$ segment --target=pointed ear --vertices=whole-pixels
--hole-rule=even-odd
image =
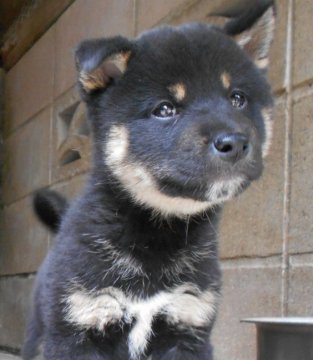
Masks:
[[[113,37],[115,38],[103,39],[87,40],[81,43],[77,49],[75,55],[79,83],[83,92],[89,94],[95,91],[107,88],[112,82],[112,80],[116,80],[126,72],[128,61],[131,55],[133,48],[133,44],[128,39],[121,37]]]
[[[233,37],[237,43],[252,59],[259,69],[267,69],[269,61],[269,51],[273,39],[275,27],[275,20],[276,14],[274,5],[273,4],[260,7],[259,6],[248,10],[250,11],[235,19],[230,21],[225,25],[224,29],[226,33]]]

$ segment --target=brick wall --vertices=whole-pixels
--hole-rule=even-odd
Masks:
[[[36,189],[47,186],[72,197],[81,189],[88,171],[90,146],[83,105],[79,101],[76,91],[73,52],[79,41],[84,38],[120,34],[132,37],[143,30],[161,23],[177,24],[188,21],[208,21],[206,14],[225,0],[76,0],[56,22],[5,76],[5,116],[2,188],[4,205],[1,210],[3,220],[0,242],[0,348],[17,350],[21,344],[34,275],[52,240],[49,234],[35,219],[31,210],[31,196]],[[221,228],[220,247],[224,280],[223,299],[214,333],[216,360],[255,360],[255,332],[252,325],[240,324],[240,319],[254,316],[313,315],[311,279],[313,275],[312,208],[313,183],[312,179],[313,153],[311,147],[313,136],[313,87],[313,51],[310,28],[313,15],[313,0],[280,0],[278,7],[278,25],[271,57],[270,77],[276,97],[275,129],[272,150],[267,160],[264,177],[239,198],[226,206]]]

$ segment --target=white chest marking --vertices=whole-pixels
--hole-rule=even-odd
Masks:
[[[209,324],[215,314],[218,295],[210,290],[202,292],[192,284],[184,284],[175,288],[170,291],[161,291],[153,296],[145,299],[130,297],[126,297],[121,290],[111,287],[107,288],[100,292],[89,293],[81,289],[71,293],[66,300],[67,306],[66,320],[82,328],[95,328],[104,332],[107,325],[124,321],[130,323],[135,320],[134,325],[129,334],[128,340],[129,352],[132,359],[136,359],[145,352],[146,347],[152,333],[152,324],[154,319],[159,315],[164,315],[168,323],[187,328],[204,326]]]

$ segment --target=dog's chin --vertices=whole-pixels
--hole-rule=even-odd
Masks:
[[[151,210],[156,215],[163,217],[174,217],[183,218],[204,213],[208,210],[216,207],[233,198],[243,191],[248,186],[249,182],[243,177],[238,176],[228,179],[220,179],[207,186],[199,192],[195,187],[193,192],[190,188],[186,189],[179,187],[181,191],[177,191],[177,186],[174,192],[168,186],[167,188],[158,186],[155,178],[149,177],[146,175],[145,179],[126,187],[134,202],[143,207]],[[176,186],[172,183],[173,189]]]
[[[151,210],[154,215],[167,218],[172,217],[184,218],[191,216],[205,213],[208,210],[222,204],[236,196],[246,188],[249,183],[245,177],[241,176],[235,176],[226,178],[219,178],[210,183],[191,186],[184,186],[173,179],[167,181],[166,185],[154,176],[141,165],[128,163],[126,167],[113,167],[113,173],[119,182],[121,187],[130,197],[133,203],[143,208]]]
[[[205,195],[205,200],[209,202],[212,206],[221,204],[232,199],[237,196],[245,190],[249,186],[249,182],[243,177],[238,176],[231,179],[221,179],[216,181],[208,187],[208,189]]]
[[[242,176],[238,176],[228,179],[220,179],[206,186],[206,190],[202,190],[202,192],[197,194],[196,187],[194,190],[194,196],[188,195],[181,189],[182,193],[175,192],[175,195],[169,191],[165,193],[163,188],[150,188],[149,192],[144,194],[140,193],[141,203],[143,206],[151,208],[156,214],[167,217],[171,217],[173,216],[183,218],[187,216],[191,216],[205,213],[208,209],[213,209],[232,199],[240,194],[249,186],[250,182]],[[136,195],[132,198],[136,199]],[[188,193],[191,191],[188,188]]]

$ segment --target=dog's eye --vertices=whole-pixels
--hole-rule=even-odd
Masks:
[[[175,106],[171,103],[167,101],[163,101],[155,107],[152,113],[155,117],[162,118],[169,118],[175,116],[177,112]]]
[[[230,101],[231,99],[232,106],[238,109],[242,109],[246,106],[247,102],[246,96],[241,92],[239,91],[234,91],[230,96]]]

